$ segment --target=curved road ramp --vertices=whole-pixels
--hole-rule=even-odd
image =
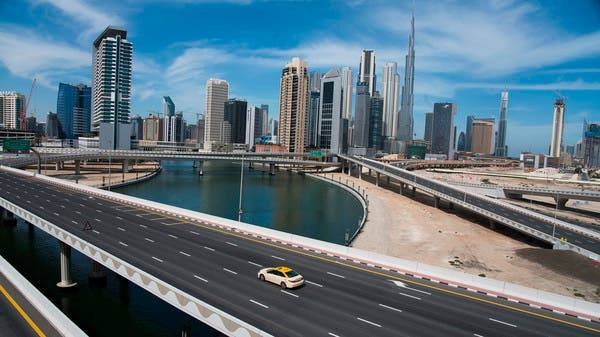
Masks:
[[[10,168],[2,167],[0,171],[0,206],[34,225],[181,310],[229,336],[517,336],[581,336],[600,335],[600,305],[455,271],[426,265],[234,221]],[[297,290],[284,289],[259,281],[256,274],[260,268],[288,264],[304,276],[306,284]]]

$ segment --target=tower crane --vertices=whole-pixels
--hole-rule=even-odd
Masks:
[[[25,124],[26,120],[26,116],[28,115],[28,109],[31,99],[33,91],[37,81],[37,78],[33,78],[28,95],[25,104],[25,108],[22,114],[19,116],[21,128],[22,129],[24,130],[26,128]]]

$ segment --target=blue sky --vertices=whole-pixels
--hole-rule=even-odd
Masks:
[[[44,119],[48,110],[55,111],[57,90],[59,81],[91,83],[91,42],[109,23],[127,27],[134,49],[133,114],[146,116],[150,110],[161,110],[161,96],[169,94],[189,122],[195,120],[195,114],[204,110],[204,83],[211,77],[225,78],[230,84],[230,97],[243,97],[253,104],[270,104],[271,116],[278,116],[279,75],[282,67],[295,55],[306,59],[311,70],[325,71],[334,66],[351,66],[356,73],[361,49],[376,49],[378,80],[386,61],[397,61],[402,76],[412,1],[305,1],[117,0],[25,0],[0,2],[0,90],[13,90],[27,93],[33,76],[40,81],[29,107]],[[445,101],[458,103],[457,130],[465,130],[466,115],[498,117],[499,91],[506,87],[510,91],[508,135],[509,152],[514,155],[523,150],[546,152],[551,132],[552,106],[557,90],[567,98],[565,144],[574,144],[580,136],[582,119],[600,121],[600,1],[460,1],[416,1],[415,10],[416,21],[415,128],[418,138],[422,137],[425,112],[431,111],[434,102]]]

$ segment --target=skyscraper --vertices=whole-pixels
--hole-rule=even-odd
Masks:
[[[355,147],[362,147],[367,148],[369,144],[370,101],[369,86],[367,82],[358,82],[356,90],[355,119],[354,126],[352,133],[354,138],[353,145]]]
[[[467,115],[466,128],[465,151],[471,151],[472,137],[472,130],[473,122],[476,118],[477,117],[473,115],[469,115],[468,117]]]
[[[564,120],[565,105],[564,101],[562,97],[558,97],[555,102],[554,107],[552,135],[550,147],[549,157],[560,157],[562,149],[563,142]]]
[[[376,77],[375,72],[376,68],[375,59],[375,52],[372,50],[362,50],[361,56],[359,70],[358,82],[362,82],[366,83],[369,96],[373,96],[376,89]]]
[[[228,97],[228,82],[224,80],[211,78],[206,83],[205,114],[204,149],[212,149],[213,144],[221,141],[222,137],[222,126],[224,119],[224,107]]]
[[[328,149],[333,153],[338,154],[342,152],[344,146],[343,141],[342,119],[343,109],[343,101],[342,78],[338,69],[333,68],[323,76],[321,84],[321,91],[319,113],[318,133],[319,143],[319,148]]]
[[[466,137],[465,132],[461,132],[458,138],[457,147],[457,151],[465,151],[466,139]]]
[[[323,75],[323,74],[317,71],[311,71],[309,74],[309,91],[320,91],[321,87],[321,79]]]
[[[493,119],[475,119],[472,123],[471,147],[470,151],[475,153],[486,154],[493,154],[494,150],[494,131],[495,123]]]
[[[257,131],[256,133],[256,128],[261,126],[256,125],[257,120],[256,116],[260,114],[260,109],[253,105],[247,106],[246,118],[246,122],[245,143],[251,147],[255,145],[256,137]]]
[[[507,115],[508,105],[508,91],[503,91],[501,94],[498,131],[496,143],[495,156],[504,157],[508,156],[508,150],[506,144]]]
[[[163,132],[161,128],[163,124],[161,120],[158,116],[154,116],[150,115],[150,116],[143,120],[143,132],[142,139],[150,141],[161,141]]]
[[[400,79],[397,70],[397,66],[396,62],[389,62],[385,64],[383,71],[383,90],[382,94],[383,104],[383,112],[382,121],[383,125],[382,136],[387,137],[395,137],[397,133],[398,106],[399,84]]]
[[[51,112],[48,112],[46,122],[46,136],[50,139],[55,139],[59,137],[59,124],[58,119],[56,114]]]
[[[268,125],[269,119],[269,108],[268,104],[261,104],[260,109],[261,113],[262,127],[261,132],[261,136],[267,135],[269,131]]]
[[[320,88],[316,91],[310,91],[309,103],[309,107],[307,115],[306,141],[306,145],[312,147],[317,147],[319,144],[318,136],[319,120],[320,97],[321,95]]]
[[[100,148],[129,149],[131,132],[129,123],[131,107],[132,61],[133,51],[133,44],[127,40],[127,30],[109,25],[96,39],[93,44],[92,59],[92,131],[100,133]]]
[[[600,123],[588,123],[584,120],[584,130],[582,142],[582,150],[583,154],[584,166],[588,168],[600,168]]]
[[[308,106],[308,74],[307,63],[298,58],[295,58],[283,68],[280,83],[279,120],[278,141],[291,152],[303,152],[305,147],[304,143],[306,122]]]
[[[247,110],[247,101],[239,99],[234,98],[229,100],[225,102],[224,113],[224,122],[229,123],[231,132],[230,138],[230,142],[236,144],[246,144],[246,128],[247,120],[246,122]]]
[[[437,154],[446,154],[450,159],[453,155],[454,151],[453,143],[454,145],[455,134],[454,120],[456,113],[456,105],[452,103],[434,103],[434,110],[432,138],[432,145],[431,152]]]
[[[175,114],[175,107],[174,103],[170,97],[171,96],[163,96],[163,105],[162,103],[163,109],[163,117],[172,116]]]
[[[57,98],[57,115],[60,125],[61,138],[74,139],[89,133],[90,131],[91,107],[91,88],[83,84],[72,85],[63,83],[60,83]]]
[[[398,139],[406,141],[413,139],[413,109],[414,97],[413,93],[414,83],[414,63],[415,59],[414,44],[415,37],[414,20],[414,12],[411,18],[411,29],[408,44],[408,52],[405,61],[405,73],[404,84],[402,88],[402,94],[401,107],[399,115],[397,134]]]
[[[433,112],[429,112],[425,114],[425,122],[424,139],[425,141],[429,141],[431,144],[432,139],[433,123],[434,114]]]
[[[143,121],[142,117],[138,115],[139,116],[132,117],[131,120],[132,127],[132,131],[131,135],[132,139],[141,140],[143,139]]]
[[[25,125],[21,125],[22,120],[25,113],[25,96],[19,93],[7,91],[2,91],[4,92],[0,92],[0,123],[4,128],[13,129],[21,129],[25,127]]]
[[[370,106],[369,129],[369,138],[368,147],[373,149],[379,150],[383,149],[383,141],[384,137],[383,132],[383,122],[384,108],[385,102],[382,96],[376,91],[373,97],[370,98]]]
[[[352,90],[353,78],[352,69],[349,67],[342,67],[342,79],[343,101],[343,118],[350,121],[352,116]]]

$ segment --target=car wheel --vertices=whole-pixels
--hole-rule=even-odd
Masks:
[[[286,289],[287,287],[285,283],[286,282],[281,282],[280,286],[281,286],[282,289]]]
[[[260,273],[259,278],[261,281],[265,281],[265,277],[262,273],[261,275]]]

